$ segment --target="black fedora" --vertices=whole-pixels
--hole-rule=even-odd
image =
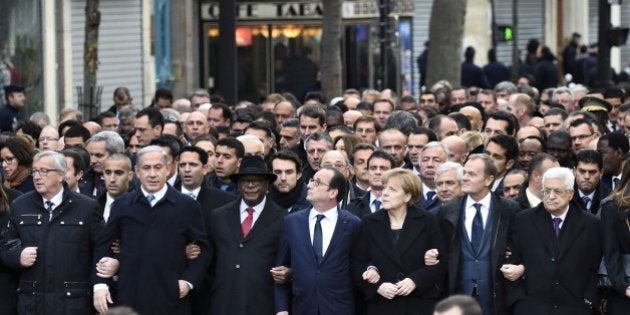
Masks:
[[[266,164],[262,157],[258,156],[244,156],[241,161],[241,163],[238,172],[229,177],[234,181],[238,182],[239,178],[245,176],[259,176],[265,178],[271,182],[275,181],[277,177],[275,174],[269,172]]]

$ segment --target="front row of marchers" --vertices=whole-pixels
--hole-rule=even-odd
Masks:
[[[412,171],[398,168],[386,172],[382,178],[382,193],[377,203],[351,202],[348,211],[341,208],[348,186],[342,172],[324,166],[308,180],[306,199],[311,207],[289,213],[266,194],[275,177],[260,156],[245,156],[234,178],[240,197],[213,203],[213,211],[167,184],[167,157],[162,148],[149,145],[138,152],[137,187],[113,202],[106,225],[96,201],[69,190],[64,183],[65,163],[63,155],[47,150],[35,155],[32,171],[35,191],[20,196],[5,188],[0,197],[12,201],[9,215],[8,202],[0,203],[1,221],[0,314],[40,314],[79,314],[106,313],[112,306],[125,305],[142,314],[432,314],[436,303],[450,293],[474,296],[485,314],[594,314],[601,303],[597,281],[609,285],[606,296],[611,314],[630,314],[628,255],[630,251],[630,166],[625,166],[619,187],[604,202],[598,218],[572,203],[575,178],[571,169],[552,166],[542,177],[542,202],[536,207],[523,210],[517,205],[490,192],[497,171],[491,158],[484,154],[472,154],[464,166],[463,197],[426,212],[422,205],[424,197],[420,180]],[[606,268],[607,277],[597,277]],[[358,211],[353,205],[364,205]]]

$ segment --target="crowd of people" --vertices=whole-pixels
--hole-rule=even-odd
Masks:
[[[577,85],[536,89],[525,75],[516,82],[500,81],[491,89],[455,86],[442,80],[417,96],[400,96],[391,90],[349,90],[330,100],[316,91],[299,100],[289,93],[269,95],[258,104],[245,101],[229,105],[220,97],[199,89],[178,100],[167,89],[158,89],[151,105],[138,109],[126,87],[115,89],[111,108],[88,121],[75,109],[63,109],[54,127],[45,113],[24,117],[25,90],[18,86],[5,86],[6,106],[0,109],[0,157],[3,181],[0,197],[0,314],[122,314],[118,307],[131,314],[434,314],[456,309],[463,314],[628,314],[630,310],[630,163],[626,163],[630,149],[630,91],[617,86],[599,90]]]

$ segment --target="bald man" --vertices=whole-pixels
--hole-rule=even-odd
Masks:
[[[258,137],[251,135],[243,135],[236,138],[243,144],[244,148],[245,156],[259,156],[264,159],[264,145],[262,141]]]
[[[184,127],[184,132],[188,140],[191,141],[196,138],[209,132],[209,126],[207,120],[207,116],[203,113],[199,111],[194,111],[189,114],[185,122]]]
[[[360,117],[363,116],[363,113],[357,110],[349,110],[342,114],[344,115],[343,116],[344,124],[349,127],[353,129],[355,121]]]
[[[463,139],[458,136],[451,135],[443,139],[442,138],[442,142],[449,152],[449,160],[463,165],[468,157],[468,152],[466,143]]]

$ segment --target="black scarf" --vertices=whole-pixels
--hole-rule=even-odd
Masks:
[[[269,192],[269,197],[275,202],[282,207],[287,209],[293,206],[297,203],[298,199],[300,196],[303,185],[303,181],[301,177],[297,182],[296,186],[288,192],[284,193],[278,191],[274,185],[271,185]]]

